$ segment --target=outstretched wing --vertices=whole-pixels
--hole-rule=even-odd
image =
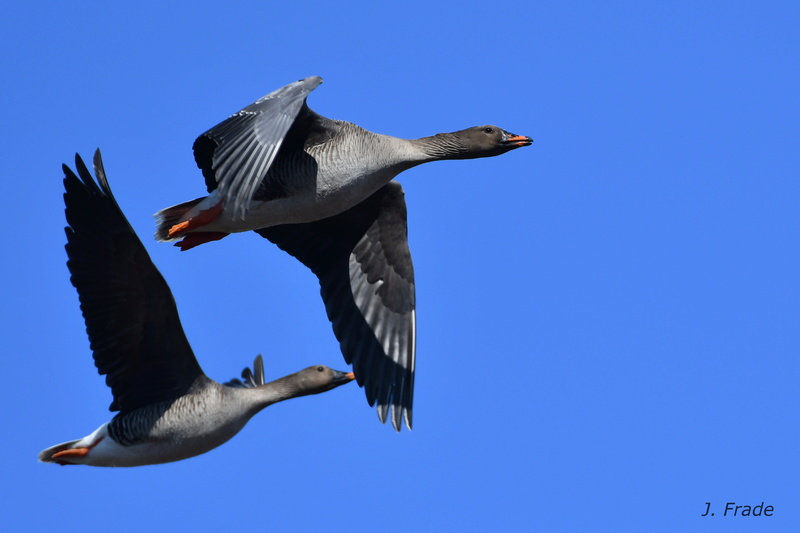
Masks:
[[[63,164],[65,194],[68,267],[71,273],[71,282],[77,289],[95,363],[100,374],[104,374],[114,398],[109,410],[127,412],[151,403],[174,398],[186,392],[202,371],[184,334],[171,291],[118,206],[108,185],[99,149],[94,157],[95,182],[81,158],[76,154],[77,175]]]
[[[314,76],[289,84],[263,97],[212,128],[197,138],[193,147],[196,163],[203,173],[209,192],[218,188],[226,209],[236,216],[243,218],[252,196],[265,176],[295,119],[302,108],[309,93],[322,82],[322,78]]]
[[[402,416],[411,430],[416,340],[414,273],[407,238],[407,213],[402,187],[393,180],[355,207],[338,215],[311,223],[282,225],[256,230],[260,235],[268,239],[309,267],[319,279],[327,314],[346,361],[352,364],[359,385],[364,387],[370,405],[377,405],[380,421],[385,422],[389,409],[394,428],[399,431]]]

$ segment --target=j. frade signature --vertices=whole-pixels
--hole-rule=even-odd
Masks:
[[[764,516],[769,517],[773,516],[774,508],[772,505],[767,505],[763,502],[755,506],[747,505],[738,505],[734,502],[727,502],[722,515],[723,517],[736,516],[751,516],[755,517]],[[715,516],[715,514],[712,510],[712,502],[705,502],[705,510],[701,517],[711,516]]]

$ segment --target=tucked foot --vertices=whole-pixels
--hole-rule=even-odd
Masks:
[[[69,461],[70,458],[81,458],[87,456],[91,450],[101,442],[106,437],[101,437],[88,446],[83,446],[68,448],[55,452],[47,458],[47,462],[54,462],[61,465],[80,464],[80,461],[76,462]],[[63,445],[68,445],[71,443],[66,443]],[[40,461],[42,458],[40,455]]]
[[[177,224],[172,226],[168,232],[168,238],[174,238],[184,233],[208,224],[217,218],[223,209],[222,202],[220,202],[210,208],[202,211],[197,215]]]
[[[55,453],[50,457],[53,459],[57,459],[65,457],[84,457],[90,452],[91,448],[87,447],[80,447],[63,450]],[[61,464],[67,464],[60,461],[55,461]]]
[[[230,234],[223,232],[193,232],[185,235],[183,239],[175,244],[182,251],[190,249],[204,243],[222,239]]]

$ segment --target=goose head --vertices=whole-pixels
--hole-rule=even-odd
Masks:
[[[438,134],[421,140],[426,152],[438,159],[467,159],[497,156],[517,148],[531,145],[534,141],[530,137],[514,134],[496,126],[490,125],[476,126],[455,132]]]
[[[287,377],[293,383],[296,388],[297,392],[296,396],[310,395],[325,392],[354,380],[355,377],[353,372],[344,372],[333,369],[323,365],[316,365],[305,369]]]

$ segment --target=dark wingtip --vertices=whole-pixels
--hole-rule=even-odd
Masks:
[[[376,409],[376,412],[380,422],[384,424],[386,423],[387,419],[391,418],[392,426],[397,433],[401,432],[404,420],[405,421],[405,425],[410,432],[413,429],[412,412],[410,408],[401,406],[396,404],[379,404]],[[391,411],[391,417],[388,415]]]

